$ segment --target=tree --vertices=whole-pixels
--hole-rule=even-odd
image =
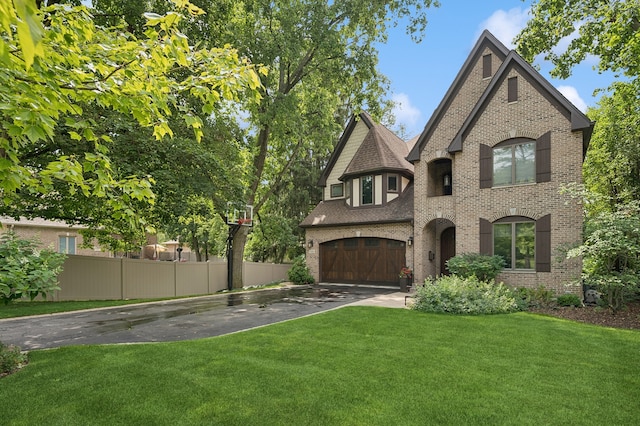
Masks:
[[[637,101],[638,94],[633,85],[626,83],[616,83],[614,92],[609,96],[604,96],[600,99],[598,107],[589,110],[588,114],[590,118],[598,123],[593,134],[583,168],[584,182],[587,189],[592,193],[600,195],[599,201],[584,204],[589,217],[603,211],[615,211],[617,205],[640,199],[640,105]]]
[[[342,0],[331,2],[296,1],[292,2],[250,0],[245,2],[201,0],[198,4],[207,11],[206,22],[198,25],[190,24],[193,28],[208,29],[208,42],[220,45],[226,43],[233,45],[253,63],[267,65],[269,71],[261,76],[261,102],[249,107],[249,121],[256,131],[249,147],[251,165],[247,171],[248,184],[242,201],[254,206],[254,212],[258,215],[269,200],[281,197],[289,171],[307,151],[326,159],[349,115],[366,107],[374,117],[380,118],[389,107],[381,101],[388,86],[388,80],[378,72],[375,43],[386,39],[387,26],[406,16],[410,22],[407,30],[420,40],[426,21],[426,9],[438,3],[430,0],[403,0],[390,2],[375,0]],[[243,229],[234,236],[233,246],[235,263],[233,269],[234,287],[242,286],[241,266],[247,234]]]
[[[586,59],[587,55],[593,55],[598,58],[598,72],[611,71],[624,75],[637,85],[637,78],[640,74],[640,40],[637,36],[640,25],[640,3],[636,0],[569,0],[565,1],[549,0],[537,0],[531,7],[531,18],[516,38],[517,48],[520,54],[531,63],[538,54],[544,53],[544,58],[551,61],[555,67],[551,75],[566,78],[571,74],[572,67]],[[556,48],[565,40],[570,40],[564,52],[556,52]]]
[[[55,206],[56,200],[70,194],[80,197],[87,206],[82,215],[68,214],[69,204],[58,204],[57,209],[66,220],[73,222],[90,220],[106,233],[140,234],[148,225],[140,214],[140,209],[154,202],[151,178],[117,174],[110,157],[108,148],[113,135],[95,133],[96,121],[85,118],[85,111],[97,107],[133,117],[139,125],[152,128],[155,139],[174,135],[169,121],[172,114],[178,115],[199,141],[202,137],[203,121],[184,99],[185,95],[197,99],[204,114],[211,114],[219,110],[222,101],[258,101],[260,83],[255,67],[239,57],[238,52],[228,47],[195,50],[177,27],[184,18],[193,19],[202,11],[186,1],[174,0],[180,12],[170,11],[164,15],[146,14],[146,32],[138,38],[121,27],[99,27],[86,8],[55,5],[38,10],[32,0],[2,1],[0,5],[0,96],[3,100],[0,116],[0,196],[4,204],[3,214],[38,216],[42,205]],[[63,155],[55,139],[56,131],[67,133],[70,139],[85,147],[78,153]],[[28,162],[29,155],[42,158],[41,153],[48,153],[50,157],[46,162]],[[95,206],[94,214],[87,214],[87,207]]]
[[[614,312],[620,309],[624,304],[626,297],[640,289],[640,201],[636,200],[625,204],[619,204],[614,211],[600,211],[587,222],[585,242],[579,247],[569,250],[567,257],[571,258],[582,257],[584,265],[583,279],[586,284],[593,286],[603,293],[608,307]]]

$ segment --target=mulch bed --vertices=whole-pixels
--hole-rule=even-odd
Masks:
[[[563,307],[541,308],[530,309],[529,312],[539,313],[560,318],[607,327],[626,329],[640,329],[640,301],[635,301],[627,304],[627,306],[614,314],[608,309],[592,306],[578,307],[580,308],[570,307]]]

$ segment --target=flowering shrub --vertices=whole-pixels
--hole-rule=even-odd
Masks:
[[[492,281],[487,282],[478,280],[475,276],[464,278],[454,275],[450,276],[444,276],[434,281],[426,280],[425,284],[416,289],[415,302],[411,309],[425,312],[463,314],[493,314],[514,312],[520,310],[519,306],[512,291],[502,283],[497,284]]]
[[[402,278],[412,278],[412,271],[410,268],[406,267],[402,267],[400,271],[399,277]]]

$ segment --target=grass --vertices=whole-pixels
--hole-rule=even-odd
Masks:
[[[0,418],[5,425],[115,425],[122,424],[187,425],[213,424],[236,425],[424,425],[497,424],[540,425],[637,424],[640,408],[640,332],[610,329],[525,313],[488,316],[450,316],[376,307],[348,307],[233,335],[193,341],[155,344],[68,347],[30,353],[30,364],[16,374],[0,379],[0,401],[12,401],[0,406]]]

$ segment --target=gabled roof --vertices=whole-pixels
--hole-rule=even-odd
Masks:
[[[410,183],[406,190],[403,191],[398,198],[389,202],[382,208],[362,208],[358,207],[354,208],[347,205],[343,199],[324,201],[320,202],[306,218],[298,225],[303,228],[308,228],[372,224],[395,223],[404,223],[413,221],[414,202],[414,188],[413,183]]]
[[[571,122],[571,131],[583,131],[583,154],[586,153],[593,129],[594,123],[583,113],[569,101],[548,81],[515,51],[511,51],[498,70],[451,143],[448,148],[448,152],[455,152],[462,151],[464,141],[468,133],[486,108],[496,91],[502,84],[511,70],[515,69],[562,114]]]
[[[440,103],[432,115],[407,158],[411,162],[420,160],[420,154],[430,137],[442,119],[448,108],[465,82],[472,69],[478,61],[487,47],[503,62],[509,53],[509,49],[494,36],[489,31],[485,30],[479,38],[453,82]]]
[[[376,124],[367,134],[342,175],[339,179],[344,180],[351,176],[355,176],[377,171],[396,171],[413,176],[413,165],[405,159],[409,151],[407,143],[406,143],[383,125]]]
[[[330,157],[327,165],[320,177],[318,182],[318,186],[326,187],[326,181],[330,173],[341,154],[359,120],[362,120],[365,125],[370,129],[374,127],[375,123],[368,113],[363,112],[359,114],[352,116]]]

